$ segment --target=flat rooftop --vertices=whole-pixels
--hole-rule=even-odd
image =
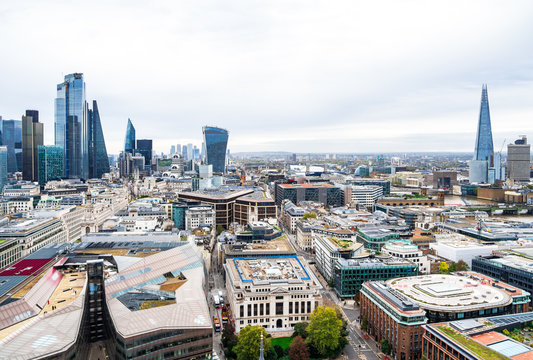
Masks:
[[[259,281],[277,281],[300,280],[311,280],[310,275],[304,266],[296,256],[289,256],[281,257],[274,256],[270,257],[250,257],[236,258],[232,259],[235,268],[241,280],[246,282]]]
[[[59,221],[53,217],[40,217],[35,219],[22,218],[17,220],[13,220],[4,226],[0,227],[0,236],[5,236],[11,234],[16,234],[28,232],[41,226],[45,225],[54,221]]]
[[[222,187],[211,189],[212,188],[190,192],[182,192],[177,195],[193,196],[208,198],[220,200],[227,200],[246,195],[248,196],[254,192],[253,188],[240,187],[222,186]]]
[[[330,184],[326,184],[325,183],[321,184],[279,184],[280,187],[285,188],[335,188],[336,186]]]
[[[388,280],[385,284],[399,292],[421,307],[426,309],[443,312],[460,312],[494,308],[495,307],[506,306],[512,303],[512,298],[504,291],[488,285],[483,284],[482,281],[475,280],[464,276],[435,274],[422,276],[408,277]]]
[[[290,245],[287,240],[286,235],[282,235],[282,236],[275,239],[258,243],[234,244],[224,245],[228,248],[229,252],[236,253],[241,253],[246,254],[246,253],[269,252],[294,252],[294,249]]]

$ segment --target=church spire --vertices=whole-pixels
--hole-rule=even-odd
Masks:
[[[259,360],[265,360],[264,356],[263,341],[263,335],[261,332],[260,352]]]

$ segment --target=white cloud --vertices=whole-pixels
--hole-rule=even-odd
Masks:
[[[171,143],[201,142],[201,126],[209,123],[230,129],[230,148],[234,151],[284,150],[289,151],[352,151],[469,150],[473,147],[481,84],[488,83],[495,143],[504,132],[528,133],[532,130],[530,96],[533,89],[532,70],[533,49],[529,35],[533,29],[529,19],[533,4],[526,1],[501,2],[493,1],[452,1],[439,3],[423,1],[213,1],[188,2],[163,1],[152,4],[144,1],[94,2],[3,2],[0,6],[0,31],[2,82],[0,89],[0,114],[5,118],[19,118],[26,108],[38,108],[45,123],[45,142],[53,143],[53,102],[56,86],[68,72],[85,72],[88,98],[98,100],[109,153],[117,153],[123,144],[127,118],[132,118],[139,138],[153,138],[156,151],[168,151]],[[431,138],[465,134],[437,144]],[[408,140],[417,135],[420,141]]]

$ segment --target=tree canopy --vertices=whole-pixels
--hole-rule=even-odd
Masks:
[[[343,326],[342,320],[338,319],[337,315],[334,309],[329,307],[319,306],[313,312],[310,318],[310,323],[307,328],[308,336],[306,340],[308,344],[311,344],[317,351],[320,355],[325,356],[334,351],[338,348],[340,343],[342,326]]]
[[[443,262],[440,263],[439,268],[439,273],[442,274],[448,274],[449,272],[449,267],[447,263],[443,261]]]
[[[304,341],[301,336],[296,336],[292,342],[289,349],[289,356],[291,360],[308,360],[310,355],[309,354],[309,349],[307,345]]]
[[[265,355],[270,349],[270,340],[266,338],[267,332],[263,327],[259,326],[247,326],[241,330],[238,337],[238,341],[237,345],[232,349],[236,355],[238,360],[256,360],[259,358],[260,346],[260,337],[263,333],[263,345]]]

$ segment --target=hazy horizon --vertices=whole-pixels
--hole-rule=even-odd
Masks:
[[[532,3],[527,1],[507,3],[484,1],[434,3],[422,1],[397,2],[393,1],[363,2],[243,1],[211,2],[178,3],[165,1],[154,4],[138,1],[112,3],[97,1],[91,3],[52,1],[3,2],[0,6],[0,36],[3,53],[0,63],[4,69],[0,91],[0,115],[5,119],[19,119],[26,109],[37,109],[45,126],[45,144],[53,144],[55,88],[67,73],[82,72],[85,77],[88,101],[97,99],[108,153],[117,154],[123,148],[127,119],[131,118],[139,139],[153,139],[155,153],[168,153],[172,144],[201,144],[201,127],[207,123],[230,130],[229,145],[231,152],[280,151],[303,153],[473,152],[482,85],[487,82],[495,152],[521,134],[529,135],[533,131],[532,76],[533,48],[530,44]]]

